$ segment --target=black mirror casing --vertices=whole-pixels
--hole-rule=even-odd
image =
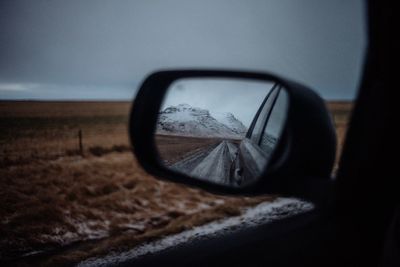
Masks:
[[[198,70],[171,70],[156,72],[148,76],[142,84],[133,104],[131,112],[129,130],[131,142],[137,159],[146,171],[157,177],[222,194],[233,194],[250,195],[268,193],[276,193],[292,195],[308,195],[303,191],[310,190],[310,183],[324,181],[329,183],[335,157],[336,143],[336,136],[332,120],[323,100],[316,93],[302,85],[286,80],[274,75],[263,73],[228,71]],[[286,88],[289,95],[289,104],[288,113],[282,136],[273,154],[269,168],[263,172],[259,181],[246,187],[237,188],[214,184],[191,178],[185,175],[168,169],[160,162],[154,139],[159,110],[168,87],[176,80],[186,78],[204,78],[234,78],[276,82],[281,84]]]

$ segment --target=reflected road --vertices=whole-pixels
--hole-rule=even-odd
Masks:
[[[230,172],[230,168],[238,150],[238,145],[228,140],[223,140],[218,144],[214,144],[194,153],[170,166],[172,168],[182,173],[220,184],[229,184]]]

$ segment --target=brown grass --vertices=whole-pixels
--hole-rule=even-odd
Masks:
[[[336,173],[339,166],[339,162],[345,140],[345,138],[350,120],[350,116],[353,109],[353,102],[337,101],[327,102],[327,106],[331,113],[333,118],[336,130],[337,138],[337,147],[335,167],[333,172]]]
[[[104,103],[94,102],[0,102],[0,166],[30,163],[32,160],[45,159],[49,160],[76,154],[79,149],[78,132],[82,130],[84,152],[89,152],[90,148],[99,146],[108,149],[116,145],[129,147],[129,141],[127,133],[128,116],[131,104],[127,102],[108,102]]]
[[[180,136],[166,135],[161,135],[157,134],[155,139],[157,148],[161,159],[168,163],[174,163],[180,160],[185,157],[189,153],[209,146],[221,142],[221,139],[213,138],[201,138]]]
[[[122,102],[118,103],[62,103],[0,102],[0,202],[0,259],[15,258],[19,259],[13,264],[26,264],[30,262],[17,258],[25,253],[62,249],[61,252],[48,257],[40,257],[34,262],[40,265],[70,264],[78,262],[90,256],[103,254],[113,250],[120,250],[165,235],[178,232],[216,219],[239,214],[243,207],[254,205],[262,201],[273,200],[272,196],[253,198],[245,198],[216,196],[203,191],[157,180],[145,173],[139,166],[130,152],[127,130],[127,124],[130,104]],[[327,105],[333,112],[339,136],[339,144],[343,142],[351,104],[335,103]],[[185,150],[190,149],[204,141],[195,142],[191,140],[180,148],[170,140],[169,148],[175,147],[177,156]],[[79,155],[79,150],[77,134],[80,128],[83,132],[84,156]],[[68,244],[75,244],[68,249]]]
[[[74,250],[62,254],[63,261],[72,252],[74,259],[80,260],[92,255],[105,253],[111,248],[115,250],[134,245],[147,240],[201,224],[207,221],[239,213],[242,207],[270,199],[272,197],[250,198],[238,198],[218,197],[198,190],[156,180],[141,170],[130,153],[111,153],[101,157],[72,157],[49,162],[43,161],[32,164],[8,168],[0,172],[3,204],[0,210],[1,217],[0,248],[4,257],[16,256],[26,252],[58,248],[74,242],[100,238],[111,237],[99,243],[85,245],[85,253]],[[51,262],[57,260],[57,256],[51,258]],[[83,256],[77,259],[75,253]]]

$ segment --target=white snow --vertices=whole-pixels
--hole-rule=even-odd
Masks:
[[[158,119],[157,132],[161,134],[171,134],[188,136],[211,137],[222,137],[243,138],[247,130],[245,126],[230,113],[216,113],[217,119],[207,110],[196,107],[193,107],[187,104],[180,104],[180,105],[168,107],[161,111]]]
[[[100,258],[91,258],[78,264],[78,266],[106,266],[121,263],[147,254],[159,252],[174,246],[182,244],[190,240],[197,240],[223,234],[228,234],[244,228],[256,227],[255,226],[272,222],[314,209],[313,204],[293,198],[279,198],[272,202],[264,202],[254,207],[246,209],[242,215],[228,218],[210,223],[173,235],[151,242],[140,245],[128,251],[119,253],[113,253]]]
[[[229,175],[229,169],[232,157],[229,152],[227,141],[223,141],[206,156],[191,172],[191,176],[196,177],[203,180],[208,180],[219,184],[228,183],[230,182],[225,180]]]
[[[244,137],[245,133],[246,135],[247,129],[244,124],[235,117],[232,113],[226,112],[212,112],[211,114],[215,119],[228,127],[233,130],[237,133],[243,135]]]

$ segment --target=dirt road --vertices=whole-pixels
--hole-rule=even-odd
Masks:
[[[227,140],[224,140],[217,144],[210,145],[191,154],[175,164],[171,165],[172,168],[178,171],[198,178],[204,180],[208,180],[218,184],[230,184],[230,168],[233,160],[238,149],[238,145]]]

